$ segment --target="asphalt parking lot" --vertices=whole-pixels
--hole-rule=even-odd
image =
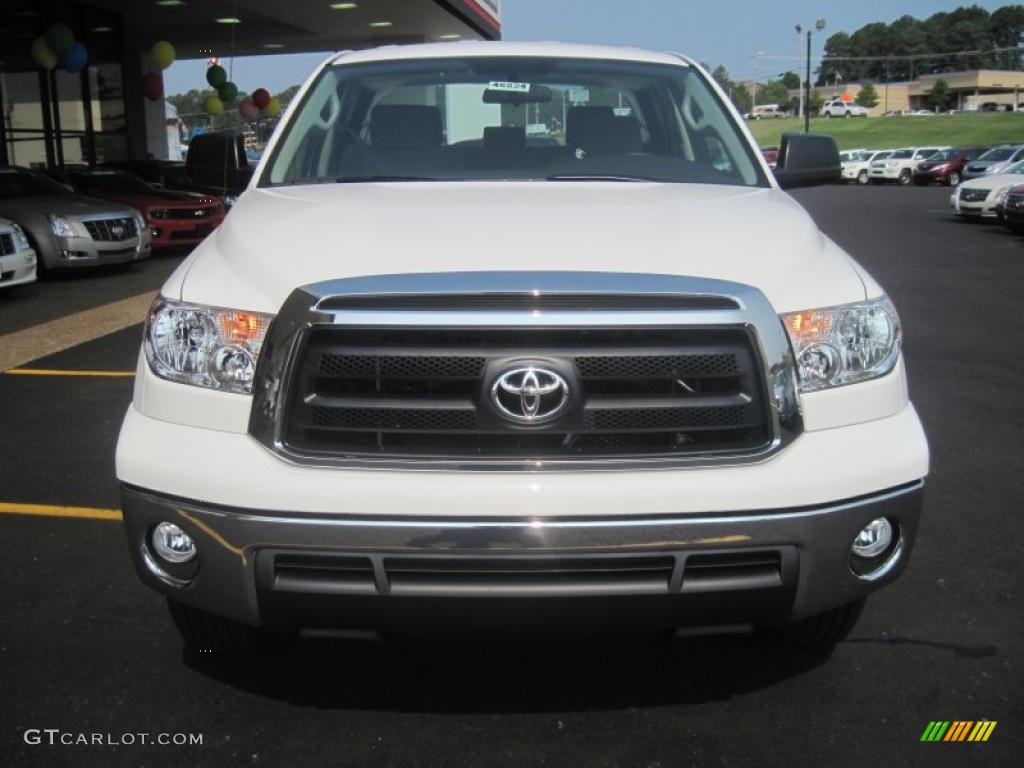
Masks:
[[[284,658],[241,664],[185,655],[161,600],[135,578],[118,520],[52,516],[67,506],[116,511],[113,451],[120,420],[131,398],[131,376],[0,375],[0,511],[0,575],[0,766],[444,765],[576,766],[777,765],[1019,765],[1024,749],[1024,632],[1021,440],[1024,433],[1024,363],[1019,353],[1024,271],[1024,240],[999,228],[953,221],[944,189],[825,187],[797,193],[819,224],[882,282],[901,311],[912,394],[930,437],[933,463],[920,537],[908,570],[897,583],[873,597],[851,637],[826,658],[803,658],[769,650],[744,639],[453,644],[401,641],[380,645],[306,640]],[[42,283],[0,298],[0,335],[156,288],[181,257],[160,257],[125,270]],[[30,363],[33,370],[128,373],[134,368],[141,326],[135,325]],[[29,745],[24,731],[48,728],[76,734],[202,733],[203,745]],[[930,720],[997,720],[988,743],[920,743]],[[190,457],[170,456],[185,472]],[[765,259],[776,244],[766,232]]]

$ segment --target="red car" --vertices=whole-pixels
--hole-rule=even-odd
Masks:
[[[762,148],[762,153],[770,168],[775,169],[778,158],[779,150],[776,146],[771,148]]]
[[[937,152],[918,164],[912,179],[917,186],[936,183],[956,187],[962,179],[964,166],[986,151],[987,147],[954,147]]]
[[[1011,188],[999,199],[996,205],[996,213],[998,218],[1012,231],[1016,233],[1024,233],[1024,185],[1019,185]]]
[[[198,244],[222,222],[226,209],[218,199],[194,193],[157,188],[130,172],[105,168],[73,170],[67,174],[67,179],[81,194],[115,201],[129,205],[141,212],[152,233],[152,245],[154,249]]]

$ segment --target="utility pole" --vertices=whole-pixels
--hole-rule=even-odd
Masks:
[[[811,91],[811,63],[812,41],[812,32],[809,27],[807,31],[806,50],[806,68],[805,73],[806,77],[805,86],[805,133],[810,133]],[[815,29],[820,32],[824,30],[826,25],[826,20],[823,18],[816,20]]]
[[[802,33],[803,29],[801,25],[797,23],[795,30],[797,35],[798,53],[798,58],[799,64],[797,69],[799,81],[799,103],[797,115],[798,118],[803,117],[805,110],[803,71],[803,58]]]

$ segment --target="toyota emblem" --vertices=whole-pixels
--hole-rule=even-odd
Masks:
[[[497,378],[491,390],[492,401],[499,412],[510,420],[523,424],[537,423],[551,419],[563,412],[569,402],[570,394],[569,386],[563,377],[557,373],[545,368],[530,366],[507,370]]]

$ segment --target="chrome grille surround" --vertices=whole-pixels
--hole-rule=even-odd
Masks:
[[[385,275],[340,279],[305,286],[293,291],[269,329],[257,368],[248,432],[277,456],[296,464],[360,469],[451,470],[628,470],[752,463],[772,457],[802,431],[792,351],[776,313],[763,294],[752,286],[704,278],[636,273],[570,272],[456,272]],[[764,379],[770,413],[771,440],[761,451],[739,455],[583,456],[489,458],[373,455],[366,453],[328,456],[295,452],[284,441],[282,418],[302,341],[311,330],[342,326],[346,328],[413,330],[459,328],[583,330],[597,326],[634,329],[742,329],[751,336]]]

